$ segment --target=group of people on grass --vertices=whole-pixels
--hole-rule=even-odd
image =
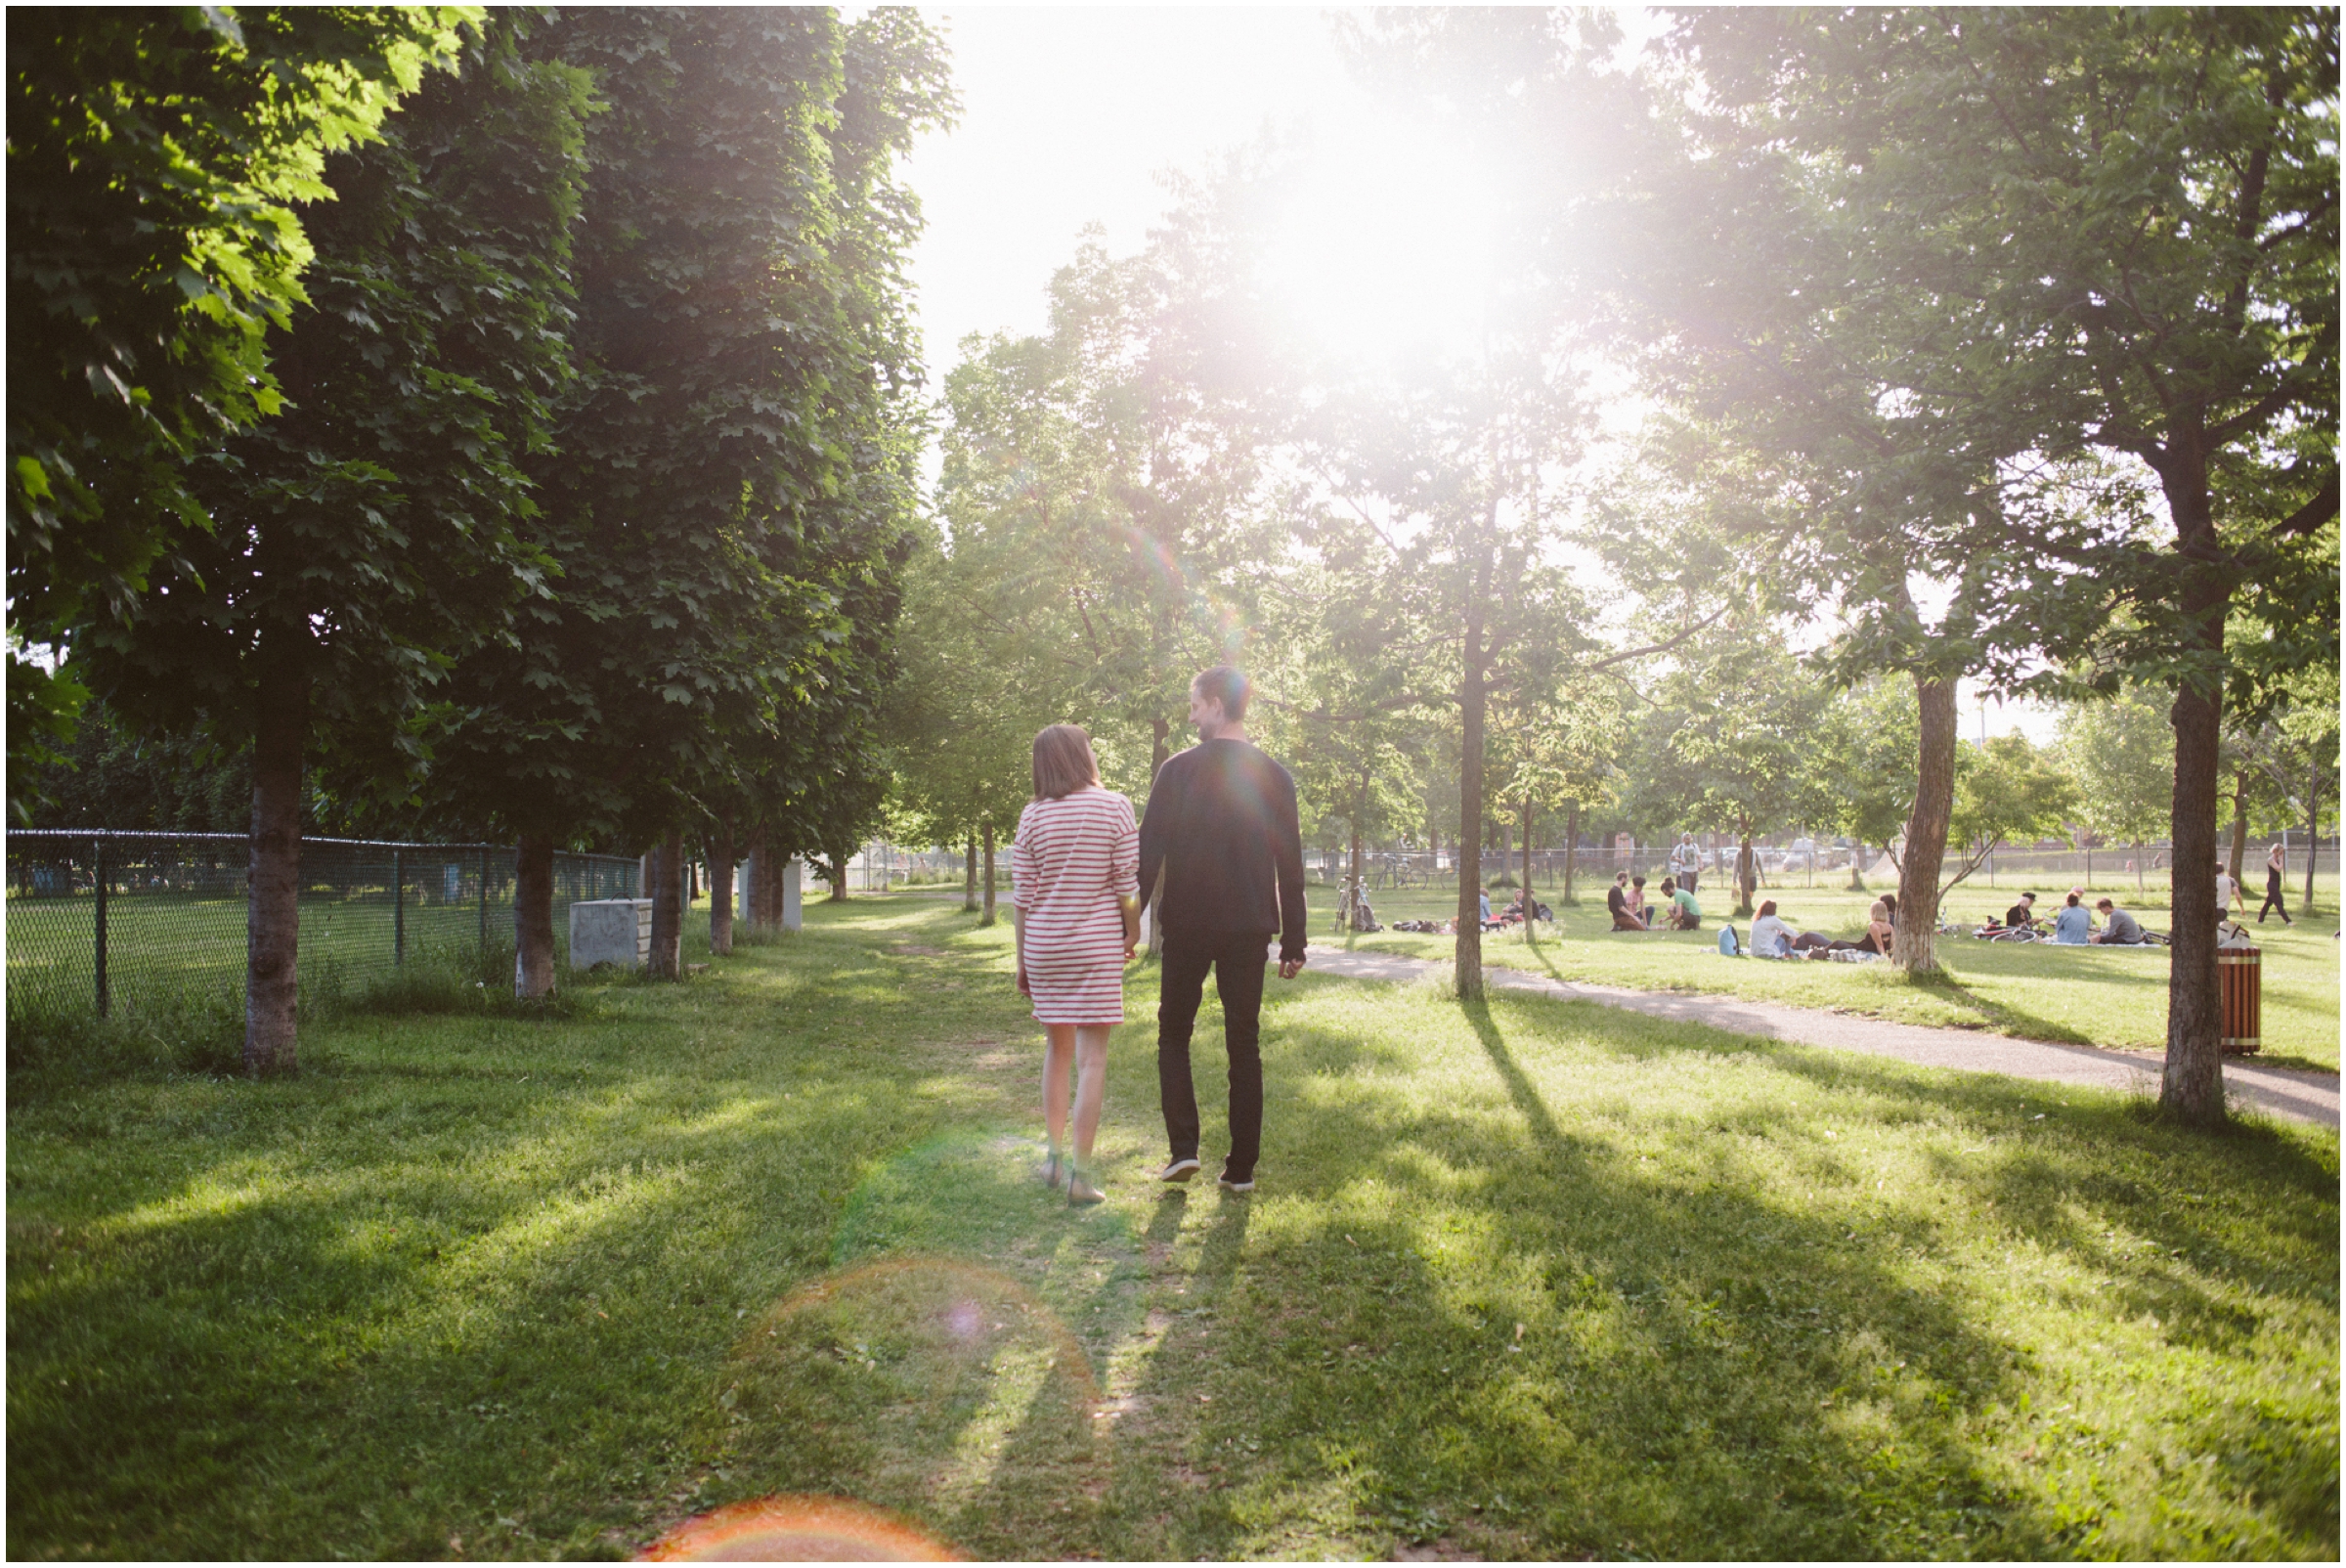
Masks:
[[[2082,888],[2071,889],[2049,926],[2051,940],[2060,945],[2142,945],[2150,939],[2137,918],[2105,895],[2092,906],[2102,915],[2099,929],[2084,902]],[[1991,922],[1978,933],[1989,939],[2016,932],[2044,933],[2047,924],[2035,913],[2036,894],[2029,891],[2005,912],[2001,922]]]
[[[1675,873],[1666,876],[1660,885],[1661,901],[1650,906],[1645,892],[1647,880],[1644,876],[1619,872],[1607,893],[1607,904],[1614,931],[1647,932],[1660,929],[1694,930],[1701,926],[1702,909],[1695,895],[1693,876],[1681,882]]]

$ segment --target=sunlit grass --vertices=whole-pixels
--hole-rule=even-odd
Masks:
[[[596,982],[567,1019],[418,1014],[344,1018],[312,1034],[305,1076],[267,1087],[143,1067],[81,1074],[43,1055],[10,1079],[10,1549],[15,1556],[441,1556],[623,1552],[686,1512],[779,1491],[858,1497],[982,1556],[1380,1556],[1407,1543],[1499,1555],[2336,1555],[2337,1136],[2254,1121],[2215,1139],[2165,1128],[2111,1094],[1907,1067],[1511,994],[1464,1010],[1438,989],[1312,978],[1271,987],[1263,1187],[1249,1199],[1147,1183],[1162,1145],[1149,1028],[1118,1032],[1102,1151],[1109,1202],[1072,1212],[1036,1183],[1039,1040],[1007,983],[1008,938],[934,899],[812,905],[804,936],[743,953],[682,987]],[[1197,1063],[1210,1157],[1219,1144],[1218,1018],[1208,1005]],[[1136,1020],[1152,1010],[1153,972],[1140,968],[1128,995]]]

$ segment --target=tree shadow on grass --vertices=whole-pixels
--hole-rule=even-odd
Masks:
[[[1871,1555],[2091,1549],[2087,1529],[2012,1487],[1966,1428],[2012,1399],[2023,1350],[1977,1327],[1960,1290],[1916,1288],[1905,1256],[1931,1230],[1794,1201],[1762,1138],[1802,1128],[1773,1108],[1644,1115],[1628,1096],[1578,1089],[1556,1038],[1585,1032],[1568,1005],[1507,998],[1422,1042],[1318,1012],[1353,981],[1273,990],[1266,1188],[1250,1200],[1207,1190],[1074,1214],[1032,1182],[1022,1129],[978,1073],[924,1039],[1028,1027],[1013,995],[950,1013],[934,980],[1000,979],[1000,942],[920,939],[942,955],[871,950],[939,926],[892,921],[875,937],[841,923],[780,955],[668,991],[630,992],[587,1028],[437,1024],[439,1085],[403,1025],[343,1031],[334,1067],[290,1086],[178,1085],[147,1101],[11,1110],[29,1157],[87,1173],[11,1192],[11,1545],[21,1553],[103,1548],[120,1555],[409,1555],[594,1549],[657,1517],[787,1486],[892,1503],[968,1547],[1005,1554],[1307,1555],[1431,1536],[1497,1554]],[[2255,1267],[2274,1252],[2240,1226],[2286,1224],[2293,1255],[2321,1263],[2319,1154],[2269,1129],[2190,1145],[2104,1107],[2045,1174],[1956,1160],[1941,1179],[2095,1257],[2114,1256],[2099,1218]],[[1075,1339],[1115,1421],[1078,1410],[1039,1329],[1010,1333],[973,1363],[944,1355],[961,1301],[894,1285],[792,1321],[798,1356],[762,1409],[731,1377],[760,1315],[822,1279],[936,1253],[1024,1289],[971,1286],[971,1305],[1035,1301]],[[2052,1087],[1947,1090],[1919,1070],[1606,1016],[1583,1062],[1735,1059],[1771,1083],[1860,1086],[1878,1117],[2002,1135]],[[2239,1485],[2289,1502],[2313,1439],[2292,1408],[2250,1422],[2216,1401],[2196,1442],[2228,1441]],[[2233,1209],[2148,1225],[2180,1146]],[[2223,1355],[2244,1331],[2221,1302],[2161,1295],[2182,1332]],[[807,1038],[777,1056],[701,1037],[718,1008]],[[2293,1277],[2268,1286],[2295,1310],[2322,1310]],[[1800,1157],[1847,1177],[1847,1154],[1819,1144]],[[1119,1080],[1141,1103],[1138,1061],[1119,1055]],[[2334,1167],[2327,1253],[2334,1317]]]
[[[1264,1431],[1315,1425],[1365,1519],[1414,1532],[1439,1514],[1494,1548],[1819,1556],[2078,1550],[2097,1530],[2025,1490],[1965,1429],[2015,1397],[2030,1350],[1972,1326],[1980,1315],[1960,1284],[1913,1285],[1905,1256],[1936,1243],[1930,1223],[1767,1199],[1774,1156],[1755,1167],[1717,1128],[1563,1124],[1504,1025],[1556,1003],[1461,1007],[1503,1103],[1399,1104],[1372,1073],[1346,1095],[1313,1100],[1316,1222],[1287,1214],[1277,1233],[1282,1265],[1291,1244],[1335,1266],[1368,1269],[1372,1293],[1350,1292],[1351,1319],[1301,1333],[1298,1391],[1254,1414]],[[1910,1095],[1925,1074],[1888,1064],[1820,1063],[1829,1054],[1718,1038],[1719,1056]],[[1382,1409],[1330,1420],[1345,1397],[1345,1338],[1365,1323],[1393,1329],[1380,1353]],[[1354,1046],[1350,1037],[1292,1027],[1281,1058],[1287,1089],[1325,1082]],[[2280,1524],[2310,1530],[2287,1476],[2291,1459],[2319,1458],[2319,1433],[2282,1426],[2275,1462],[2257,1469]],[[1636,1142],[1663,1133],[1700,1143],[1701,1154],[1664,1179]],[[2305,1188],[2305,1219],[2323,1206],[2298,1143],[2281,1136],[2268,1150]],[[1957,1117],[2010,1116],[2024,1086],[1973,1090]],[[1248,1538],[1211,1532],[1160,1543],[1169,1549],[1247,1549]],[[1523,1361],[1491,1331],[1510,1317],[1533,1326]],[[1444,1246],[1447,1228],[1487,1238],[1482,1256],[1455,1258]],[[2099,1098],[2116,1129],[2155,1143],[2156,1131]],[[2079,1238],[2051,1232],[2038,1245],[2074,1246]],[[2093,1167],[2091,1147],[2078,1150],[2073,1174]],[[1914,1114],[1947,1112],[1938,1092]],[[1820,1182],[1841,1154],[1819,1154]],[[1312,1278],[1286,1297],[1312,1300]]]

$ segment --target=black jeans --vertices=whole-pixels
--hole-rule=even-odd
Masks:
[[[1158,1051],[1160,1095],[1173,1157],[1198,1157],[1201,1121],[1192,1075],[1190,1047],[1207,972],[1211,968],[1224,1013],[1230,1100],[1228,1174],[1235,1180],[1250,1180],[1259,1153],[1263,1095],[1259,1046],[1260,1011],[1271,933],[1181,935],[1167,932],[1162,958]]]
[[[2257,919],[2259,924],[2263,924],[2269,912],[2278,911],[2286,924],[2292,924],[2283,900],[2282,882],[2281,874],[2269,870],[2267,890],[2264,904],[2260,909]]]

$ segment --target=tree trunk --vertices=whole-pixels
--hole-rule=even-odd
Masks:
[[[681,932],[683,878],[681,833],[673,831],[656,846],[653,852],[652,920],[649,977],[655,980],[676,980],[681,979]]]
[[[735,849],[731,825],[728,821],[719,825],[709,846],[711,909],[710,913],[711,950],[713,956],[729,956],[732,950],[736,874]]]
[[[249,1075],[288,1073],[296,1069],[300,822],[303,750],[311,683],[282,654],[282,644],[276,658],[263,658],[256,695],[251,839],[249,852],[247,1006],[242,1065]]]
[[[1748,817],[1739,817],[1739,846],[1735,873],[1737,895],[1735,912],[1740,915],[1753,914],[1756,883],[1753,873],[1754,858],[1752,834]]]
[[[1576,798],[1567,804],[1567,842],[1565,850],[1564,871],[1560,904],[1566,906],[1575,904],[1574,883],[1577,855],[1577,842],[1579,835],[1580,804]]]
[[[554,844],[551,834],[526,832],[519,835],[515,882],[515,928],[516,957],[514,992],[517,999],[532,1000],[551,995],[555,988],[552,911]]]
[[[980,927],[990,927],[996,923],[995,832],[990,817],[982,824],[982,845],[983,866]]]
[[[1454,979],[1460,1001],[1480,1001],[1484,995],[1481,955],[1480,895],[1480,861],[1485,810],[1484,755],[1487,690],[1483,612],[1489,581],[1488,544],[1484,544],[1475,590],[1469,596],[1464,620],[1459,701],[1461,719],[1460,830],[1455,851],[1459,870]]]
[[[1350,887],[1356,890],[1363,886],[1365,879],[1364,847],[1362,821],[1366,808],[1366,797],[1368,780],[1365,771],[1356,784],[1355,799],[1349,824]],[[1356,928],[1358,923],[1357,907],[1351,918]]]
[[[1147,952],[1152,956],[1161,955],[1163,940],[1161,917],[1162,874],[1160,870],[1157,886],[1141,890],[1149,908]],[[1151,775],[1151,789],[1170,755],[1169,748],[1170,722],[1160,717],[1151,719],[1152,733]]]
[[[1526,894],[1523,905],[1527,912],[1527,930],[1529,925],[1529,914],[1532,904],[1529,894],[1532,885],[1533,863],[1533,835],[1534,804],[1528,794],[1523,801],[1522,823],[1522,840],[1523,889]]]
[[[2308,818],[2308,855],[2306,868],[2302,908],[2310,912],[2313,905],[2315,882],[2315,868],[2318,860],[2319,839],[2319,791],[2324,776],[2318,761],[2311,769],[2307,801]]]
[[[1897,930],[1892,944],[1892,962],[1911,976],[1938,971],[1934,945],[1940,898],[1939,881],[1950,829],[1958,734],[1957,680],[1953,677],[1933,677],[1918,672],[1913,676],[1918,702],[1918,788],[1905,829],[1905,850],[1899,866]]]
[[[2240,881],[2248,829],[2245,806],[2247,777],[2244,764],[2236,775],[2236,788],[2233,800],[2235,813],[2233,822],[2227,871],[2237,884]]]
[[[965,849],[965,863],[964,913],[976,913],[979,909],[977,887],[978,848],[977,834],[974,829],[967,834]]]
[[[2215,945],[2216,928],[2223,912],[2216,907],[2214,873],[2217,861],[2216,812],[2220,705],[2217,696],[2186,686],[2179,691],[2170,713],[2176,738],[2173,824],[2170,1017],[2160,1103],[2187,1121],[2210,1126],[2225,1118],[2220,1051],[2221,1024]]]
[[[830,849],[832,865],[831,869],[829,901],[845,901],[848,898],[847,878],[847,866],[852,854],[852,846],[837,846]]]
[[[2202,656],[2197,670],[2186,665],[2170,714],[2176,744],[2172,804],[2173,880],[2168,1035],[2160,1097],[2162,1109],[2191,1125],[2215,1126],[2227,1119],[2221,1055],[2221,1010],[2215,944],[2220,914],[2215,895],[2224,626],[2231,589],[2211,515],[2204,458],[2184,431],[2180,438],[2169,442],[2160,475],[2177,536],[2184,653]]]

